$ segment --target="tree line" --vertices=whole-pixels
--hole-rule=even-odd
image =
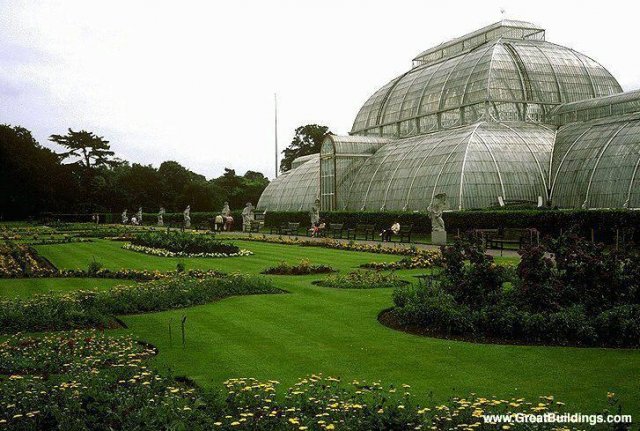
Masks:
[[[91,132],[70,130],[64,135],[52,135],[49,140],[61,146],[62,151],[57,153],[39,144],[28,130],[20,126],[0,125],[0,219],[22,219],[39,216],[45,213],[68,213],[83,214],[97,212],[120,212],[126,208],[132,210],[142,206],[145,211],[154,212],[162,205],[168,212],[180,212],[189,204],[193,211],[219,211],[226,200],[232,208],[239,209],[249,200],[255,205],[269,181],[262,173],[250,171],[238,176],[233,169],[225,168],[224,174],[216,178],[209,179],[186,168],[175,161],[165,161],[158,167],[125,161],[116,157],[107,140]]]

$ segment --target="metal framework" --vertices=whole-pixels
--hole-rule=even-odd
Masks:
[[[421,211],[426,208],[437,193],[446,193],[454,209],[485,208],[511,202],[544,202],[566,208],[640,208],[640,90],[624,93],[616,80],[602,65],[585,55],[545,40],[545,30],[530,23],[504,20],[427,50],[414,58],[412,68],[386,84],[366,101],[355,118],[350,136],[327,136],[319,153],[296,160],[291,171],[274,180],[262,195],[257,207],[269,210],[297,210],[310,208],[315,198],[320,198],[323,210]]]

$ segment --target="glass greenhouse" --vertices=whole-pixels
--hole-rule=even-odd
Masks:
[[[383,86],[366,101],[356,116],[349,136],[327,135],[319,154],[302,157],[294,161],[292,170],[273,181],[260,198],[257,208],[271,211],[306,210],[320,197],[322,210],[416,211],[425,209],[437,194],[446,192],[452,209],[486,208],[514,203],[531,203],[569,208],[640,208],[640,91],[623,92],[615,78],[601,65],[582,53],[545,41],[545,30],[528,22],[504,20],[425,51],[413,59],[412,68]]]

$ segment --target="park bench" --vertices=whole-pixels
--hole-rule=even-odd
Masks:
[[[326,234],[328,236],[330,236],[335,239],[341,239],[343,234],[344,226],[344,224],[340,223],[330,223],[328,226]]]
[[[526,245],[535,244],[539,244],[540,240],[539,230],[535,229],[515,228],[508,228],[506,229],[499,229],[497,234],[493,235],[493,234],[487,236],[486,243],[487,248],[494,249],[498,249],[502,252],[506,245],[517,245],[519,249]]]
[[[365,240],[369,239],[374,240],[375,234],[375,225],[371,224],[357,224],[355,227],[349,228],[348,227],[346,231],[347,239],[351,239],[356,240],[358,235],[363,236]]]
[[[272,226],[270,229],[270,233],[273,234],[282,234],[284,230],[285,231],[286,231],[288,227],[288,223],[287,222],[283,222],[278,226]]]
[[[411,242],[411,237],[413,229],[413,224],[411,224],[407,226],[401,226],[399,231],[397,235],[399,242],[405,242],[405,238],[407,242]]]
[[[249,231],[249,232],[254,233],[259,233],[262,226],[262,222],[257,220],[252,220],[251,222],[250,220]]]
[[[286,226],[281,227],[281,231],[280,234],[289,235],[299,235],[300,223],[287,222]]]

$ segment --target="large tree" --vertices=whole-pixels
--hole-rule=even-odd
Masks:
[[[81,166],[88,168],[104,166],[112,166],[116,165],[120,162],[114,158],[114,153],[110,148],[109,142],[102,137],[90,132],[83,130],[76,132],[69,128],[67,135],[51,135],[49,140],[58,144],[66,148],[68,150],[58,154],[62,161],[69,158],[77,158],[75,163]]]
[[[319,153],[324,136],[330,132],[328,127],[315,124],[309,124],[297,128],[293,139],[290,145],[282,151],[283,157],[280,164],[280,171],[285,172],[291,169],[292,161],[299,157],[312,154]]]
[[[34,216],[43,211],[66,210],[65,206],[67,199],[72,198],[75,184],[71,171],[68,166],[61,166],[55,153],[39,145],[28,130],[18,126],[0,125],[0,218],[22,218],[30,216]]]

